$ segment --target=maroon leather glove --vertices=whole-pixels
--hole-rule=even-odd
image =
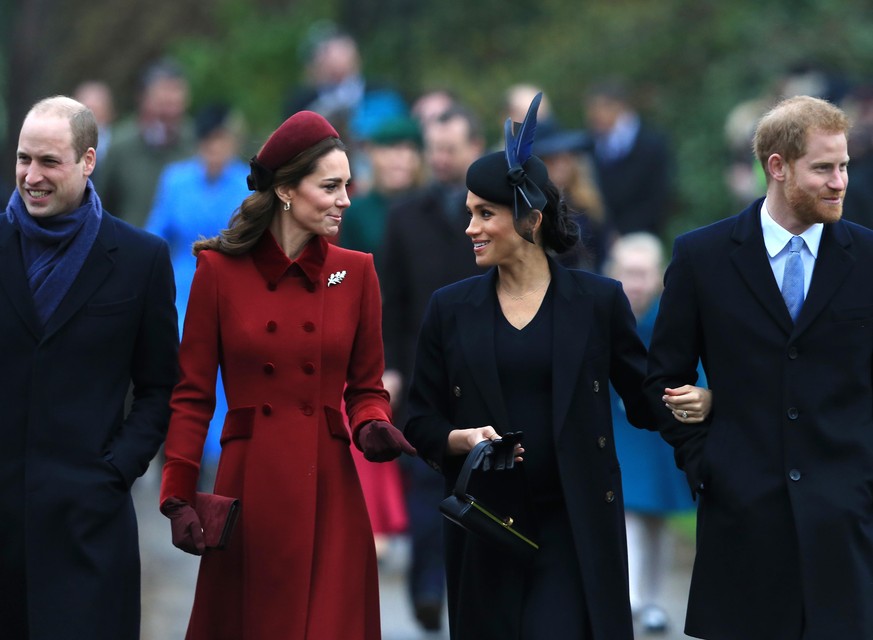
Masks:
[[[206,549],[201,523],[196,511],[187,503],[179,499],[168,498],[161,507],[161,511],[170,519],[171,523],[172,542],[174,546],[188,553],[195,555],[202,555]]]
[[[366,460],[373,462],[383,462],[395,459],[402,453],[415,456],[417,451],[405,438],[402,432],[388,422],[377,420],[372,420],[363,424],[356,432],[356,443],[363,453]]]

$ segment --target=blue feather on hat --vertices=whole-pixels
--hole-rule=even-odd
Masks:
[[[511,118],[507,118],[504,129],[505,139],[505,153],[508,170],[507,176],[516,191],[515,218],[519,218],[518,196],[521,196],[528,208],[541,210],[546,204],[546,198],[538,186],[525,174],[524,165],[531,157],[537,124],[537,113],[542,97],[542,92],[538,92],[532,101],[522,123],[513,123]]]

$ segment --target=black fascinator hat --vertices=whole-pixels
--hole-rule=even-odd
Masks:
[[[549,179],[545,164],[537,157],[532,154],[537,112],[543,93],[538,93],[534,98],[522,123],[515,123],[508,117],[504,126],[505,139],[505,151],[488,154],[473,162],[466,173],[466,186],[473,193],[488,201],[512,207],[516,223],[525,218],[534,209],[542,211],[547,202],[544,189]],[[519,231],[520,235],[532,242],[529,234]]]

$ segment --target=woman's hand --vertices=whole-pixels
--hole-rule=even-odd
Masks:
[[[712,410],[712,394],[711,390],[690,385],[685,385],[674,389],[669,388],[665,389],[665,395],[661,397],[667,408],[672,412],[675,419],[686,424],[697,424],[703,422]]]
[[[480,442],[484,440],[499,440],[501,437],[491,425],[476,428],[460,429],[453,430],[448,434],[447,449],[447,453],[454,455],[466,455]],[[519,443],[515,450],[515,462],[521,462],[524,449]]]

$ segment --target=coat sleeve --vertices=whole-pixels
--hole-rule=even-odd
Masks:
[[[652,402],[659,402],[666,388],[677,387],[686,384],[696,384],[698,377],[697,372],[701,354],[701,333],[699,323],[698,299],[695,290],[692,265],[684,238],[680,237],[675,243],[672,261],[665,275],[665,286],[656,320],[649,352],[646,391]],[[678,422],[668,413],[659,418],[659,429],[662,437],[673,447],[677,465],[685,471],[692,493],[702,490],[700,463],[713,412],[702,424],[688,425]]]
[[[439,296],[433,295],[428,304],[419,336],[414,367],[408,394],[408,420],[404,428],[406,438],[416,447],[419,455],[432,467],[440,471],[444,469],[448,434],[455,428],[449,419],[450,414],[449,397],[450,382],[444,355],[443,334],[441,330]]]
[[[175,283],[167,245],[161,240],[154,254],[145,294],[144,312],[138,329],[131,366],[132,404],[121,430],[111,442],[107,458],[119,471],[128,487],[145,471],[165,438],[169,416],[169,398],[177,378],[178,322],[175,304]]]
[[[382,322],[381,295],[372,255],[366,253],[366,260],[359,318],[349,360],[344,396],[349,423],[355,431],[363,424],[370,420],[392,421],[388,394],[383,387],[381,379],[384,371],[384,356],[382,336]]]
[[[187,308],[179,357],[180,379],[173,392],[170,406],[172,411],[165,449],[166,461],[164,465],[160,498],[161,505],[167,498],[176,497],[192,503],[195,495],[204,443],[215,406],[215,387],[219,361],[218,279],[208,251],[199,255]]]

